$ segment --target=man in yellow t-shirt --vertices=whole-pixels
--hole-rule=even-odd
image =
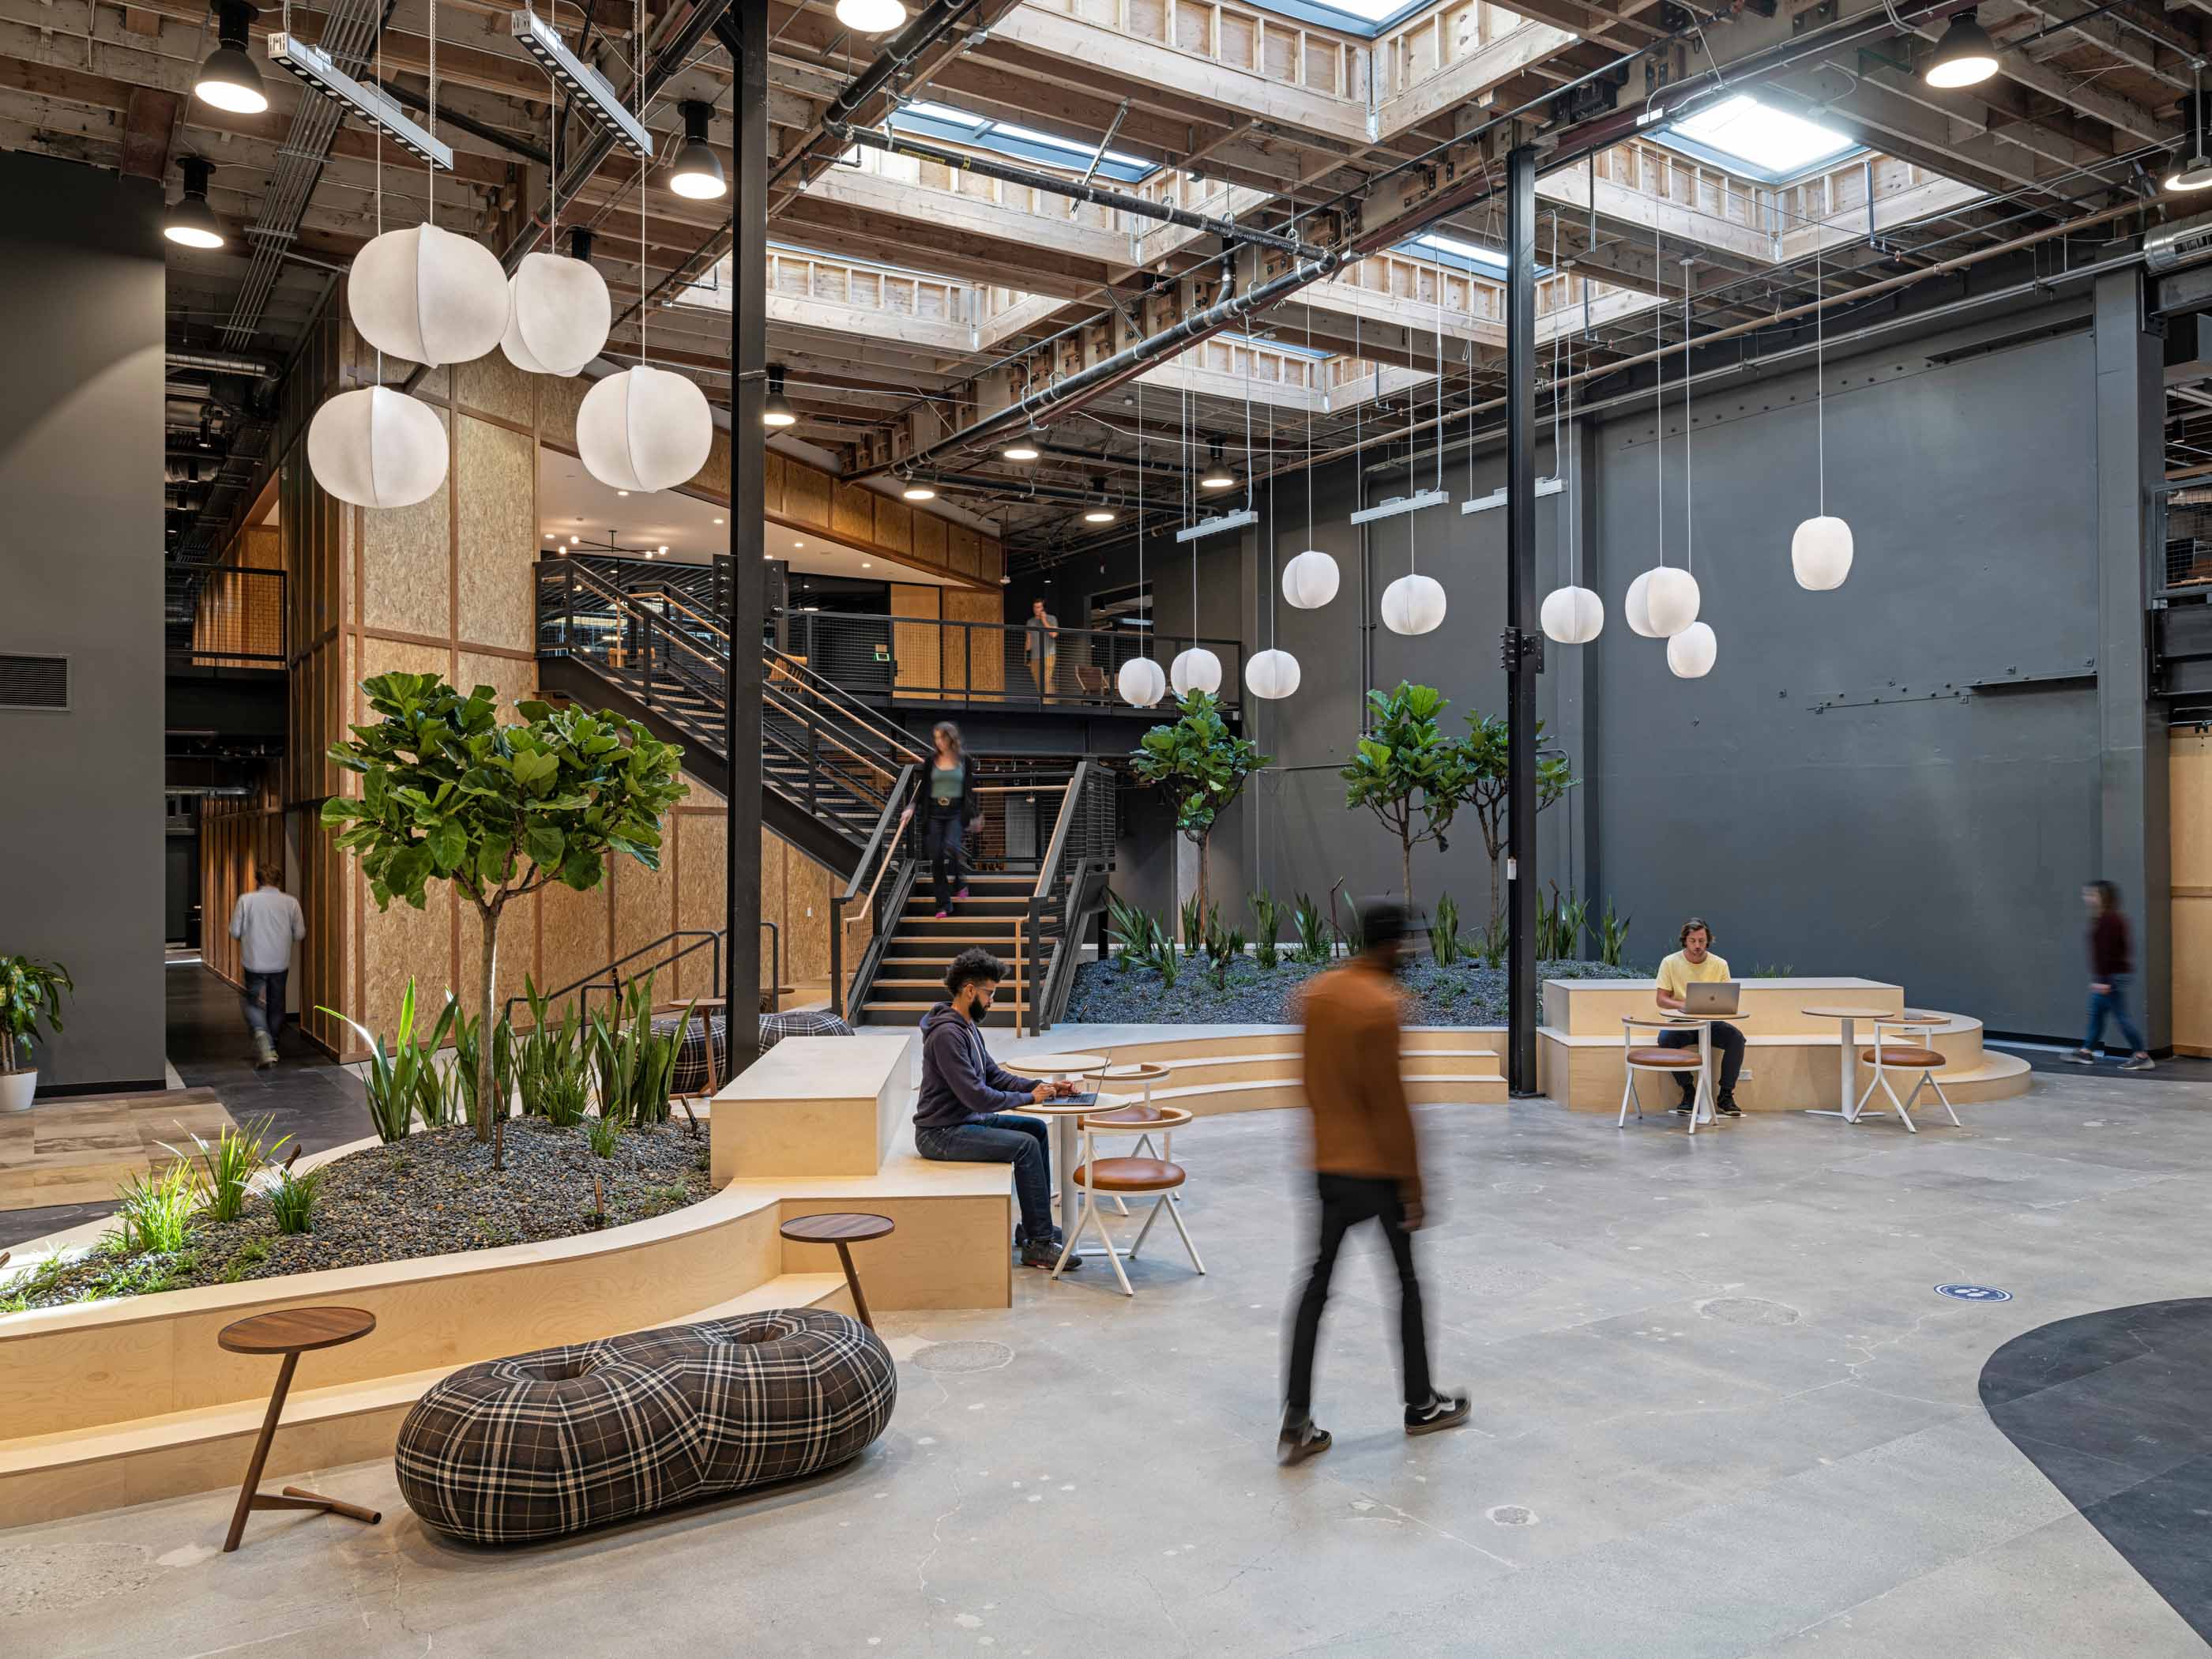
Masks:
[[[1678,1012],[1683,1006],[1686,988],[1690,983],[1726,981],[1732,977],[1726,960],[1711,951],[1711,930],[1702,918],[1692,917],[1684,923],[1678,937],[1680,949],[1664,958],[1658,968],[1656,1001],[1661,1009]],[[1720,1115],[1741,1116],[1741,1110],[1734,1098],[1734,1089],[1743,1064],[1746,1041],[1739,1027],[1717,1019],[1711,1024],[1711,1044],[1719,1059],[1715,1109]],[[1694,1026],[1660,1032],[1657,1041],[1662,1047],[1695,1047],[1699,1038]],[[1682,1097],[1674,1111],[1687,1115],[1694,1104],[1696,1079],[1692,1072],[1676,1074]]]

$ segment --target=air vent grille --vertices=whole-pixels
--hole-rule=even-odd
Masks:
[[[67,657],[0,653],[0,708],[65,710],[69,708],[69,660]]]

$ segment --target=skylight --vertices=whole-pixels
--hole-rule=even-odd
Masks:
[[[1372,38],[1386,28],[1425,9],[1433,0],[1258,0],[1264,9],[1349,34]]]
[[[1850,137],[1766,105],[1747,94],[1739,94],[1668,126],[1662,136],[1686,148],[1709,152],[1724,165],[1738,164],[1745,170],[1771,181],[1790,178],[1814,166],[1848,154],[1859,147]]]
[[[1080,173],[1091,167],[1097,147],[1007,122],[994,120],[951,106],[930,100],[913,100],[894,112],[887,123],[895,131],[995,151],[1016,159]],[[1156,170],[1156,165],[1141,157],[1109,149],[1099,161],[1097,173],[1125,184],[1140,181]]]
[[[1503,277],[1508,269],[1508,259],[1501,253],[1484,246],[1433,234],[1423,234],[1412,238],[1405,246],[1440,258],[1443,261]]]

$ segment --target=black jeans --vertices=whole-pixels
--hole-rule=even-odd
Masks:
[[[289,969],[265,974],[244,969],[244,1011],[246,1022],[255,1034],[266,1036],[273,1048],[285,1024]]]
[[[1052,1237],[1049,1143],[1048,1127],[1042,1120],[1004,1112],[951,1127],[918,1127],[915,1132],[916,1150],[922,1158],[936,1161],[1011,1163],[1024,1238],[1045,1241]]]
[[[1735,1088],[1744,1061],[1746,1047],[1745,1037],[1740,1029],[1724,1021],[1715,1021],[1711,1026],[1711,1046],[1719,1057],[1716,1083],[1716,1103],[1733,1103]],[[1699,1037],[1694,1027],[1662,1031],[1656,1039],[1660,1047],[1696,1047]],[[1695,1098],[1696,1073],[1689,1072],[1678,1074],[1677,1080],[1686,1103]]]
[[[942,814],[933,807],[925,818],[922,855],[931,860],[936,908],[949,911],[957,888],[964,884],[963,836],[964,824],[959,810]]]
[[[1286,1394],[1287,1411],[1301,1418],[1310,1411],[1316,1346],[1337,1254],[1346,1231],[1360,1223],[1373,1219],[1381,1224],[1396,1266],[1401,1285],[1400,1340],[1405,1401],[1410,1406],[1424,1405],[1432,1397],[1422,1301],[1413,1261],[1411,1233],[1404,1228],[1405,1212],[1396,1181],[1323,1173],[1316,1175],[1321,1204],[1320,1240],[1315,1262],[1295,1316]]]

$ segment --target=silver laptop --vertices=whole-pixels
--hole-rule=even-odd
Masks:
[[[1692,981],[1685,988],[1683,1013],[1694,1016],[1721,1017],[1731,1016],[1738,1013],[1741,987],[1737,981]]]

